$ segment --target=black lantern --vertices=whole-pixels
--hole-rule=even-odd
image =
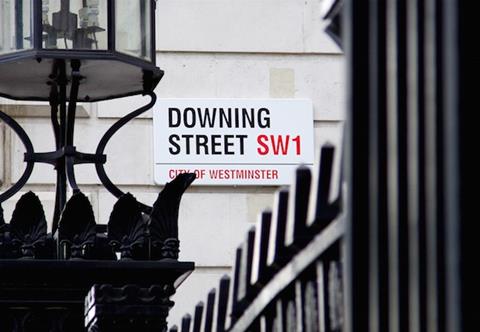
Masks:
[[[0,119],[17,134],[25,147],[25,171],[15,184],[0,194],[0,291],[0,331],[85,331],[84,325],[90,331],[163,331],[167,329],[166,318],[173,303],[169,299],[177,286],[193,271],[194,263],[178,261],[178,211],[181,195],[194,179],[194,174],[183,174],[165,186],[152,207],[140,203],[130,194],[124,194],[108,177],[103,166],[107,160],[104,150],[111,137],[129,121],[151,108],[157,99],[154,90],[164,73],[155,65],[155,0],[0,0],[0,96],[16,100],[48,101],[51,108],[51,121],[55,138],[55,151],[36,152],[28,135],[17,121],[0,110]],[[121,118],[105,132],[93,154],[78,152],[73,141],[77,102],[92,102],[139,94],[150,96],[148,103]],[[4,222],[1,204],[20,190],[27,182],[36,163],[53,164],[57,174],[56,200],[51,233],[47,233],[46,221],[41,203],[36,195],[27,192],[18,202],[9,224]],[[91,205],[76,183],[74,165],[85,163],[94,164],[100,181],[118,200],[110,216],[107,227],[96,223]],[[67,182],[74,193],[67,203]]]
[[[12,99],[50,101],[55,79],[65,75],[70,82],[69,64],[79,68],[81,78],[77,99],[84,102],[95,101],[143,93],[152,90],[161,78],[162,72],[155,64],[155,0],[41,0],[37,1],[25,0],[0,1],[0,95]],[[68,101],[71,97],[69,91],[65,94]]]
[[[0,117],[21,139],[26,149],[25,160],[27,165],[23,175],[12,188],[0,194],[0,204],[20,190],[28,180],[36,162],[53,164],[57,172],[57,194],[53,227],[55,231],[62,210],[66,202],[66,190],[67,180],[74,192],[79,191],[75,178],[74,165],[84,163],[94,163],[101,181],[108,190],[118,198],[124,193],[110,181],[104,169],[106,157],[103,153],[106,145],[111,137],[130,120],[154,106],[156,97],[153,91],[164,74],[155,64],[155,0],[0,0],[0,96],[16,100],[48,101],[51,106],[51,118],[56,141],[56,151],[39,153],[35,152],[29,138],[19,124],[5,113],[0,112]],[[74,146],[74,127],[77,102],[92,102],[139,94],[150,95],[151,102],[126,116],[113,125],[102,138],[94,154],[79,153]],[[151,208],[141,204],[143,211],[150,212]]]

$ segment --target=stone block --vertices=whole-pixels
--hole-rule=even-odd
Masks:
[[[48,102],[28,101],[21,101],[13,100],[5,98],[0,98],[0,110],[15,118],[22,117],[50,117],[51,109]],[[82,103],[77,103],[77,109],[76,116],[79,118],[85,118],[89,117],[92,112],[92,104]]]
[[[293,98],[295,95],[295,71],[291,68],[270,68],[270,96],[273,98]]]
[[[51,128],[51,124],[49,120],[41,118],[19,118],[18,121],[29,137],[33,145],[35,152],[47,152],[55,150],[54,136]],[[16,182],[22,175],[25,169],[24,154],[26,151],[24,146],[19,137],[10,129],[10,138],[11,142],[10,159],[11,181]],[[53,184],[56,180],[56,176],[52,165],[36,163],[34,167],[32,174],[27,184]]]
[[[97,114],[98,118],[118,118],[131,112],[145,105],[150,102],[150,98],[141,96],[132,96],[128,97],[99,102],[97,104]],[[152,111],[150,110],[142,114],[137,118],[152,118]]]
[[[345,95],[344,90],[344,61],[342,55],[311,55],[235,54],[222,54],[160,53],[157,57],[157,63],[165,72],[165,76],[159,84],[156,91],[159,98],[275,98],[279,97],[300,98],[311,99],[314,107],[314,119],[319,120],[344,120]],[[130,112],[137,107],[145,104],[148,98],[135,96],[108,102],[102,102],[98,104],[98,117],[103,118],[118,118]],[[151,117],[151,112],[144,117]]]
[[[188,97],[223,98],[266,98],[281,97],[304,98],[311,99],[314,107],[314,119],[319,120],[338,120],[344,118],[343,64],[343,57],[336,55],[316,55],[308,56],[286,55],[281,56],[273,55],[245,55],[241,56],[228,54],[206,55],[184,54],[159,54],[158,58],[166,73],[158,88],[159,97],[181,98]],[[328,81],[325,77],[332,77]],[[208,68],[209,72],[204,74]]]
[[[330,40],[324,31],[319,1],[307,0],[251,0],[247,2],[240,0],[212,0],[208,1],[194,0],[163,0],[157,4],[157,50],[164,51],[221,52],[270,53],[336,53],[340,52],[339,48]]]

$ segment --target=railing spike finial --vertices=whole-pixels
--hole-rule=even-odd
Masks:
[[[311,169],[305,166],[301,166],[297,168],[295,175],[295,182],[291,189],[291,197],[289,200],[288,214],[287,221],[285,239],[285,246],[296,251],[301,248],[309,237],[306,233],[307,227],[307,214],[309,202],[311,179]]]
[[[270,210],[266,210],[258,215],[257,230],[255,236],[254,247],[254,251],[252,267],[251,280],[251,284],[256,286],[257,288],[261,288],[268,279],[269,275],[268,274],[267,258],[271,225],[272,216],[272,212]]]
[[[287,187],[284,187],[277,191],[276,196],[275,194],[274,208],[272,212],[272,220],[269,238],[267,261],[268,265],[278,269],[288,260],[285,254],[285,247],[284,242],[286,229],[288,209],[289,191]]]
[[[92,207],[87,197],[82,192],[76,192],[67,203],[63,211],[59,222],[58,237],[60,244],[60,248],[64,248],[68,250],[59,249],[60,255],[67,254],[62,259],[80,259],[93,258],[91,252],[95,245],[96,233],[96,223]]]
[[[229,293],[230,277],[227,275],[225,275],[220,279],[218,295],[218,299],[216,327],[216,332],[223,332],[227,329],[225,328],[227,315],[227,309],[229,297]]]
[[[332,144],[328,143],[321,147],[320,158],[314,176],[314,180],[312,183],[310,197],[311,195],[311,202],[309,205],[307,224],[308,227],[312,226],[319,230],[323,229],[326,225],[338,215],[339,211],[338,203],[334,202],[330,203],[331,181],[332,177],[335,149]]]
[[[43,207],[37,195],[30,191],[29,191],[20,198],[13,212],[10,224],[10,228],[13,246],[16,247],[18,256],[24,258],[38,258],[47,244],[47,225],[44,212]]]
[[[121,258],[125,260],[132,259],[145,259],[147,255],[146,253],[147,247],[147,225],[145,216],[143,216],[138,203],[132,194],[128,193],[120,197],[114,207],[108,223],[108,237],[109,243],[116,252],[120,252]]]
[[[200,332],[201,330],[201,326],[203,318],[204,308],[205,306],[203,302],[201,300],[195,307],[195,309],[193,321],[192,332]]]
[[[205,316],[204,331],[205,332],[212,332],[213,321],[215,305],[216,291],[215,287],[208,293],[207,300]]]
[[[181,330],[181,332],[190,332],[191,319],[191,315],[189,314],[185,314],[182,319]]]

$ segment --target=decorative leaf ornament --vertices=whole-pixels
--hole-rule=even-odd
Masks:
[[[21,258],[36,258],[46,244],[47,236],[47,225],[44,212],[43,207],[38,197],[31,191],[22,196],[16,205],[10,224],[10,229],[12,237],[12,244],[19,249]]]
[[[96,233],[95,229],[96,225],[95,219],[92,207],[87,197],[82,192],[76,192],[70,199],[63,210],[58,229],[60,242],[64,258],[83,259],[92,258],[93,254],[93,249],[95,245]]]
[[[116,204],[115,204],[108,223],[108,237],[109,243],[115,251],[121,253],[121,259],[145,259],[147,248],[147,224],[145,218],[142,214],[137,200],[129,192],[120,197]]]
[[[149,222],[149,228],[151,239],[151,251],[152,259],[160,259],[165,258],[178,259],[179,246],[178,235],[178,217],[180,202],[183,194],[195,179],[196,177],[194,173],[184,173],[179,175],[172,181],[166,184],[164,188],[160,193],[153,207]]]

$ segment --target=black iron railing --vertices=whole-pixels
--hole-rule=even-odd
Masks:
[[[477,214],[471,193],[476,189],[474,166],[477,148],[470,143],[479,141],[473,134],[478,123],[473,119],[475,104],[471,82],[478,56],[466,51],[474,39],[468,13],[474,12],[467,1],[431,0],[383,1],[332,0],[324,13],[328,24],[327,31],[345,51],[347,78],[347,96],[344,163],[346,190],[344,209],[340,216],[329,215],[327,227],[312,228],[304,217],[313,197],[321,211],[329,204],[318,205],[318,195],[308,197],[308,172],[299,169],[296,184],[290,192],[278,192],[279,201],[296,202],[276,205],[270,225],[270,214],[265,212],[255,230],[250,231],[246,242],[238,249],[232,282],[226,277],[221,280],[219,288],[209,293],[206,306],[199,303],[193,317],[186,315],[182,322],[181,331],[200,331],[335,331],[358,332],[408,331],[457,332],[477,329],[474,287],[470,276],[475,264],[467,257],[474,247],[473,237],[478,233],[473,229]],[[280,246],[283,259],[264,262],[265,248],[274,253]],[[274,244],[264,240],[274,230],[283,232]]]
[[[143,331],[161,331],[166,329],[168,312],[174,304],[170,299],[176,289],[193,270],[193,262],[179,262],[178,213],[181,196],[194,179],[195,174],[182,174],[166,185],[158,197],[150,214],[145,214],[136,199],[129,193],[122,195],[114,206],[107,225],[97,225],[89,199],[81,192],[74,193],[63,209],[56,233],[47,233],[47,224],[42,205],[38,197],[31,191],[23,195],[17,203],[10,222],[6,224],[0,212],[0,331],[24,332],[127,331],[137,329]]]
[[[247,233],[247,238],[237,249],[233,273],[233,277],[224,276],[220,281],[219,287],[208,294],[205,305],[202,301],[196,307],[193,316],[187,314],[182,321],[181,331],[219,331],[340,331],[344,324],[344,309],[342,255],[342,239],[344,231],[344,220],[340,212],[340,196],[333,201],[329,201],[331,181],[334,147],[326,144],[321,151],[321,161],[313,179],[309,168],[301,167],[297,169],[295,183],[290,190],[282,189],[277,192],[273,211],[267,210],[262,213],[256,226]],[[177,331],[178,327],[174,326],[169,331]]]

